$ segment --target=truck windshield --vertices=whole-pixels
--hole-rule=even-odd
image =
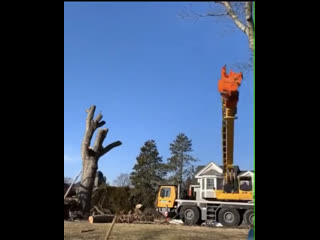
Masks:
[[[160,193],[160,197],[163,197],[161,198],[166,197],[170,197],[170,190],[172,189],[168,188],[162,188]]]

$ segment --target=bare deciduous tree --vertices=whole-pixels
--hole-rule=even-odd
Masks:
[[[120,187],[132,186],[131,185],[131,183],[129,174],[123,173],[121,173],[114,181],[114,185]]]
[[[86,111],[87,113],[86,125],[85,134],[83,139],[81,148],[82,162],[82,175],[79,194],[79,198],[82,212],[85,216],[89,213],[91,200],[91,196],[95,178],[98,167],[98,160],[105,154],[115,147],[119,146],[122,144],[119,140],[110,144],[105,147],[101,146],[108,132],[106,128],[98,130],[95,141],[93,147],[89,146],[94,133],[97,129],[105,124],[105,121],[101,121],[102,117],[101,113],[98,114],[95,119],[93,119],[96,106],[93,105]]]

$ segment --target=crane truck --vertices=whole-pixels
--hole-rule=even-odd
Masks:
[[[218,91],[220,92],[222,101],[222,114],[223,118],[222,125],[223,181],[222,187],[215,190],[215,198],[201,198],[198,194],[196,200],[184,199],[180,199],[180,185],[160,185],[157,196],[156,205],[157,210],[166,216],[177,216],[187,225],[193,225],[199,223],[213,224],[218,222],[224,226],[229,227],[235,227],[243,223],[253,228],[254,222],[254,209],[252,185],[251,183],[251,189],[242,189],[242,182],[252,181],[254,179],[237,175],[233,165],[234,137],[234,120],[236,119],[237,107],[239,96],[238,87],[240,86],[242,78],[242,73],[236,73],[232,71],[228,74],[226,70],[226,65],[221,69],[221,78],[218,83]]]

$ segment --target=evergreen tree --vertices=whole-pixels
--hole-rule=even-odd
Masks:
[[[168,160],[168,166],[170,170],[170,171],[174,173],[175,174],[168,179],[172,179],[174,184],[180,184],[183,188],[183,184],[186,179],[190,176],[193,171],[192,170],[192,166],[191,164],[197,160],[189,154],[188,153],[192,152],[192,142],[184,133],[180,133],[176,138],[173,143],[170,144],[170,148],[171,156]]]
[[[157,194],[158,185],[161,184],[166,173],[166,165],[162,163],[162,159],[159,155],[156,144],[154,140],[148,140],[143,146],[139,155],[136,159],[137,161],[133,168],[133,171],[130,176],[131,182],[134,187],[132,193],[133,202],[142,204],[146,207],[153,207]]]

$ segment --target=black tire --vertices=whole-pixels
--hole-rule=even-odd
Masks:
[[[200,213],[198,208],[194,206],[182,206],[180,212],[180,217],[182,221],[183,221],[185,225],[193,225],[197,223],[199,219]]]
[[[254,225],[254,211],[251,209],[250,209],[248,210],[244,213],[244,222],[245,224],[250,226],[252,229]]]
[[[239,225],[240,221],[240,215],[238,211],[236,209],[232,208],[224,208],[220,210],[219,213],[218,218],[219,216],[219,221],[223,226],[230,227],[234,227]]]

